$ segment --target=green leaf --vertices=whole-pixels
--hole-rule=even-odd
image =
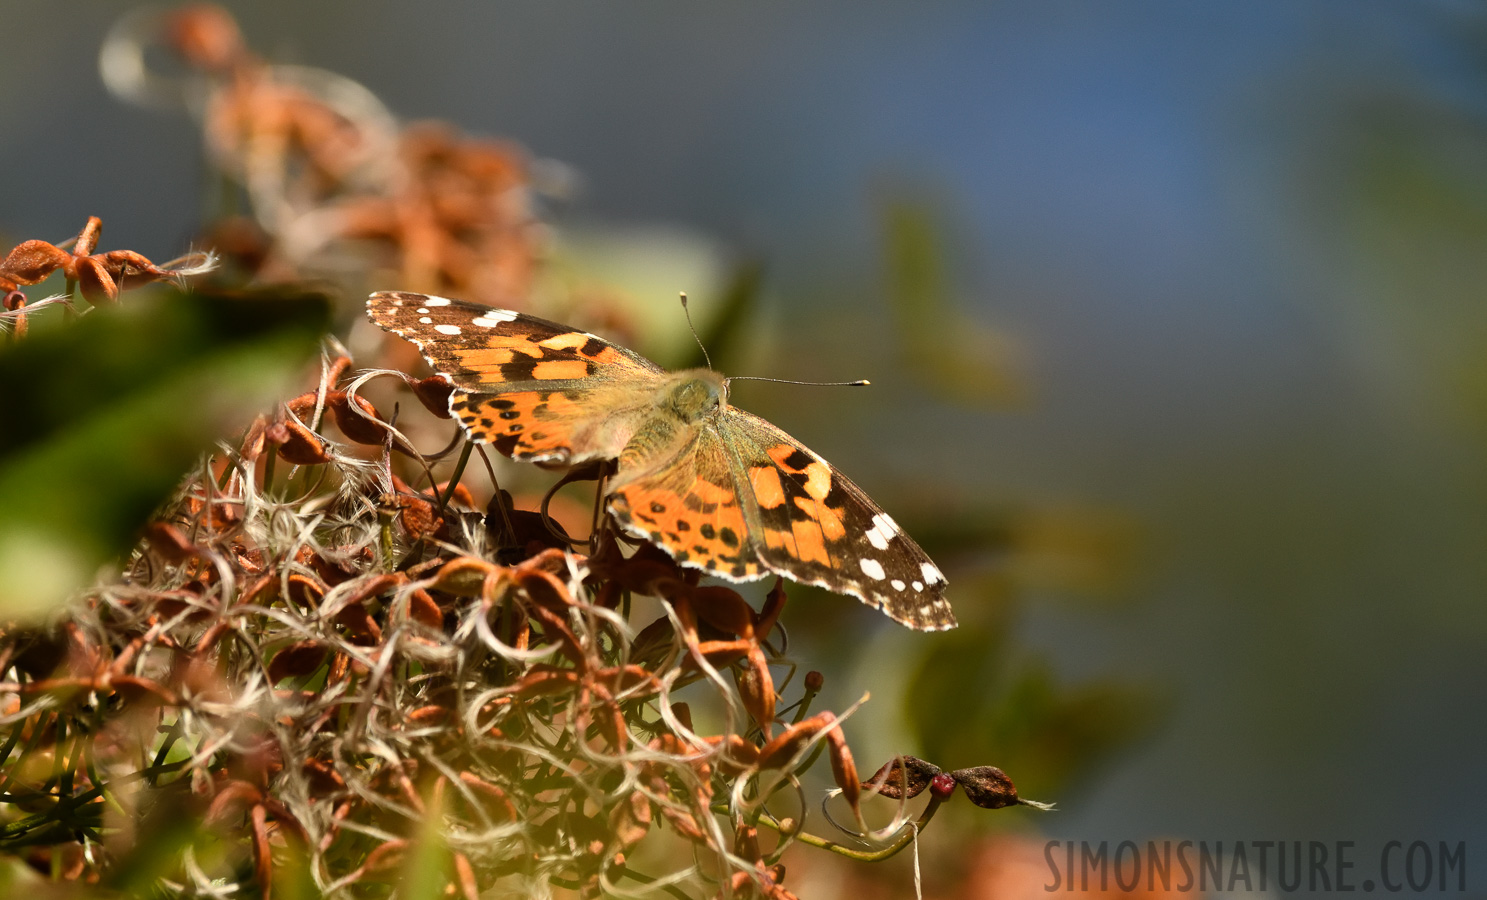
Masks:
[[[279,398],[315,350],[328,322],[328,301],[320,295],[280,293],[245,295],[183,294],[166,290],[130,295],[122,306],[96,310],[73,324],[41,330],[0,350],[0,493],[0,618],[35,618],[91,583],[98,569],[131,549],[140,527],[204,450]]]

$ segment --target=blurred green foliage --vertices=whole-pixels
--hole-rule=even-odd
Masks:
[[[912,373],[937,394],[962,403],[981,405],[1003,404],[1021,398],[1023,387],[1010,366],[1010,344],[1001,334],[966,316],[956,302],[939,211],[934,204],[911,193],[901,192],[886,197],[881,206],[886,284],[904,361]],[[946,347],[947,335],[954,335],[955,347]]]
[[[160,289],[131,295],[121,306],[96,310],[77,321],[34,330],[26,339],[0,349],[0,380],[8,386],[0,400],[0,574],[0,618],[40,616],[87,583],[100,566],[128,551],[150,512],[167,497],[203,450],[273,402],[313,353],[328,324],[329,304],[323,296],[303,293],[186,294]]]

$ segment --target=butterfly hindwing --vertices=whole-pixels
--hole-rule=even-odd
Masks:
[[[662,460],[642,472],[627,471],[623,461],[608,501],[608,510],[624,530],[658,544],[682,564],[736,581],[753,580],[769,574],[750,538],[750,517],[737,488],[726,448],[716,429],[703,427],[696,430],[691,441],[678,448],[674,459]]]
[[[514,391],[488,394],[452,393],[449,412],[461,423],[473,441],[492,444],[500,452],[520,461],[568,464],[618,457],[652,401],[650,393],[620,384],[602,383],[561,390]]]

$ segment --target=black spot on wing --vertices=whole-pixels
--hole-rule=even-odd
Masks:
[[[787,457],[782,461],[782,466],[796,473],[804,472],[806,468],[815,461],[810,455],[797,448]]]
[[[500,372],[503,379],[512,382],[539,380],[537,373],[539,367],[546,363],[563,362],[577,362],[564,354],[545,351],[542,357],[533,357],[522,355],[500,366]],[[595,369],[595,363],[583,359],[585,376],[593,375]]]

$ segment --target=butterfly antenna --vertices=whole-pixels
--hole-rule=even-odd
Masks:
[[[692,334],[703,354],[708,369],[712,370],[709,354],[704,344],[700,338],[691,319],[688,303],[688,298],[686,292],[679,292],[680,302]]]
[[[740,380],[754,380],[787,384],[814,386],[868,386],[872,383],[866,379],[844,382],[822,382],[790,380],[759,376],[735,376],[725,380],[729,382]]]

